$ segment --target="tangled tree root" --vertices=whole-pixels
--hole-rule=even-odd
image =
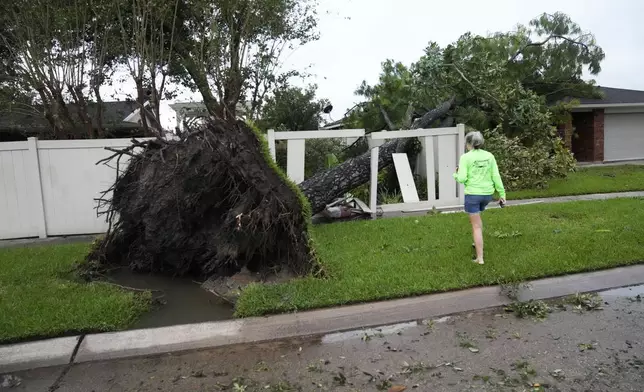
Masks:
[[[268,158],[266,146],[244,122],[231,123],[212,119],[207,125],[190,133],[180,141],[153,140],[142,142],[133,141],[132,147],[118,151],[104,162],[117,160],[117,169],[124,156],[130,157],[128,167],[118,175],[115,183],[99,200],[99,212],[107,215],[110,228],[104,239],[97,244],[87,258],[87,264],[114,265],[128,265],[132,270],[176,275],[189,275],[202,277],[231,276],[245,267],[254,272],[266,273],[284,267],[298,276],[312,272],[316,264],[309,238],[310,207],[295,185],[289,183]]]

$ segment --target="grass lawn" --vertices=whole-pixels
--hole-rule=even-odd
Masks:
[[[57,336],[72,333],[120,330],[128,326],[143,312],[149,308],[149,298],[146,294],[126,292],[113,286],[97,283],[87,284],[76,281],[71,271],[75,262],[82,259],[89,249],[89,243],[79,244],[0,249],[0,342],[5,343],[33,338]]]
[[[278,285],[252,285],[244,291],[237,304],[237,315],[245,317],[416,295],[512,281],[517,281],[613,267],[636,263],[644,259],[644,199],[616,199],[605,201],[591,201],[511,207],[501,210],[489,210],[484,215],[486,250],[486,263],[483,267],[472,263],[471,235],[467,217],[463,214],[445,214],[433,216],[362,221],[317,226],[314,233],[319,255],[332,277],[326,280],[305,278]]]
[[[550,180],[548,189],[538,190],[525,190],[513,192],[508,192],[508,199],[513,200],[548,197],[564,196],[588,194],[639,191],[644,191],[644,166],[638,165],[623,165],[619,166],[608,166],[581,168],[564,179],[560,179]]]

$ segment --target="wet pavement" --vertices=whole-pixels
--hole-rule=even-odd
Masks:
[[[473,391],[642,391],[644,379],[644,303],[640,294],[644,291],[642,286],[609,291],[601,294],[600,309],[590,310],[559,301],[550,303],[551,311],[543,321],[530,316],[521,319],[501,308],[374,329],[334,334],[307,339],[229,347],[190,353],[74,365],[67,368],[50,368],[12,374],[21,384],[1,391],[42,391],[57,390],[62,392],[119,391],[402,391]],[[526,310],[544,310],[533,304],[520,309]]]

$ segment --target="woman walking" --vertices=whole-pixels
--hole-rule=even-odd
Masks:
[[[481,214],[492,200],[494,192],[498,192],[500,197],[499,204],[504,205],[506,195],[503,184],[494,155],[482,149],[484,138],[479,131],[467,133],[465,139],[468,152],[461,156],[454,178],[460,183],[465,184],[465,210],[469,215],[476,254],[475,262],[484,265],[482,223]]]

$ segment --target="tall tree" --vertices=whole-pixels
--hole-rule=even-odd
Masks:
[[[177,13],[179,30],[176,51],[188,77],[187,83],[200,92],[210,114],[225,118],[235,118],[238,103],[250,99],[253,112],[258,113],[264,95],[273,88],[279,80],[275,74],[284,51],[318,38],[317,29],[316,0],[181,0]]]
[[[321,119],[321,113],[324,107],[330,101],[323,99],[316,99],[316,94],[317,86],[309,86],[305,89],[285,85],[274,90],[272,95],[266,99],[260,119],[257,122],[259,127],[265,129],[271,128],[283,131],[313,130],[318,129]]]
[[[104,80],[103,73],[104,53],[99,52],[95,37],[99,36],[100,24],[96,22],[104,15],[110,13],[109,2],[75,0],[71,1],[18,0],[6,6],[6,11],[0,17],[4,28],[0,33],[3,47],[7,54],[4,64],[12,69],[10,78],[15,86],[36,94],[54,133],[83,133],[91,137],[96,137],[94,122],[87,109],[91,95],[95,94],[99,98],[98,91]],[[67,105],[74,102],[73,110]]]
[[[157,132],[162,132],[160,108],[161,101],[165,98],[171,98],[173,94],[168,85],[175,69],[175,46],[177,39],[177,25],[180,0],[132,0],[125,2],[116,2],[116,12],[118,19],[117,27],[120,38],[117,51],[121,56],[121,61],[125,66],[136,87],[136,98],[141,116],[141,123],[145,131],[153,130]]]

